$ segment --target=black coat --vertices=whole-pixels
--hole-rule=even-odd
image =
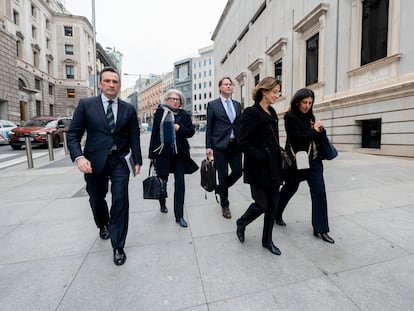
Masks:
[[[244,155],[244,182],[259,187],[266,188],[278,186],[282,183],[281,156],[279,143],[278,120],[276,112],[272,107],[268,107],[271,114],[266,113],[258,103],[250,107],[246,108],[242,114],[239,141],[238,139],[239,146]]]
[[[298,112],[293,112],[291,111],[286,113],[284,117],[285,123],[285,127],[287,138],[286,150],[290,153],[289,143],[295,153],[299,151],[308,151],[311,141],[315,142],[317,146],[317,151],[319,148],[319,146],[323,139],[326,135],[325,130],[319,133],[312,129],[311,121],[312,122],[316,121],[313,118],[305,114]]]
[[[176,124],[180,125],[180,129],[175,132],[176,138],[177,154],[173,155],[172,146],[164,146],[161,153],[159,155],[155,150],[161,145],[160,136],[160,124],[164,110],[159,106],[154,115],[154,119],[149,149],[149,159],[155,159],[155,170],[159,176],[168,176],[169,174],[174,172],[174,161],[171,161],[170,157],[175,156],[181,157],[185,162],[185,174],[191,174],[198,170],[198,165],[191,159],[190,155],[188,138],[192,137],[196,133],[190,116],[186,111],[179,109],[178,113],[174,115]]]

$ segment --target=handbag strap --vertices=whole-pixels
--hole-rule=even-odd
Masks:
[[[148,176],[151,176],[151,168],[153,168],[153,166],[155,171],[155,169],[154,162],[152,161],[150,161],[149,171]]]
[[[280,151],[282,152],[284,151],[282,147],[280,145],[279,141],[277,137],[274,129],[271,124],[270,122],[269,125],[269,126],[271,130],[276,142],[279,147]]]

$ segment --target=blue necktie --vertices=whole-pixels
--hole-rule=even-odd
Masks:
[[[233,111],[233,109],[231,101],[228,99],[225,100],[225,101],[227,105],[227,110],[228,116],[231,122],[233,123],[233,122],[235,118]]]
[[[109,100],[108,103],[106,115],[111,132],[113,135],[115,128],[115,123],[114,116],[112,108],[113,101],[111,100]]]

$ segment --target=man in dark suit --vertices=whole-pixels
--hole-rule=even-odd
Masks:
[[[129,210],[128,185],[130,172],[124,157],[131,150],[135,165],[135,174],[139,174],[142,163],[142,158],[140,146],[140,134],[136,111],[132,105],[117,98],[121,86],[119,74],[112,68],[103,68],[99,84],[102,92],[99,96],[80,100],[73,117],[67,136],[67,140],[71,158],[76,164],[79,170],[85,174],[86,188],[89,195],[89,200],[95,222],[99,230],[99,234],[102,239],[111,239],[113,250],[113,260],[116,265],[123,265],[127,259],[124,249],[128,226]],[[111,179],[112,204],[109,212],[105,198],[108,191],[108,183]],[[81,140],[85,131],[87,135],[84,150],[81,149]]]
[[[219,90],[220,94],[219,98],[209,102],[207,108],[206,150],[207,157],[214,156],[214,160],[218,176],[218,183],[217,192],[220,197],[220,204],[222,208],[222,215],[226,218],[231,218],[228,196],[228,189],[242,176],[242,156],[238,146],[237,141],[239,135],[241,112],[241,103],[230,98],[233,92],[233,87],[232,80],[228,77],[224,77],[219,82]],[[231,170],[229,175],[229,165]]]

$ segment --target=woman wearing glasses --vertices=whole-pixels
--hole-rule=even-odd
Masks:
[[[196,133],[190,116],[186,111],[182,109],[185,103],[185,97],[181,91],[174,89],[170,89],[164,94],[163,101],[159,106],[154,115],[153,127],[151,135],[149,150],[149,158],[154,166],[158,176],[167,182],[169,173],[174,173],[174,212],[177,223],[182,227],[187,227],[187,223],[184,219],[184,213],[183,209],[185,190],[184,174],[191,174],[198,170],[198,166],[190,157],[188,138],[192,137]],[[166,205],[166,199],[160,199],[160,210],[163,214],[168,212]]]

